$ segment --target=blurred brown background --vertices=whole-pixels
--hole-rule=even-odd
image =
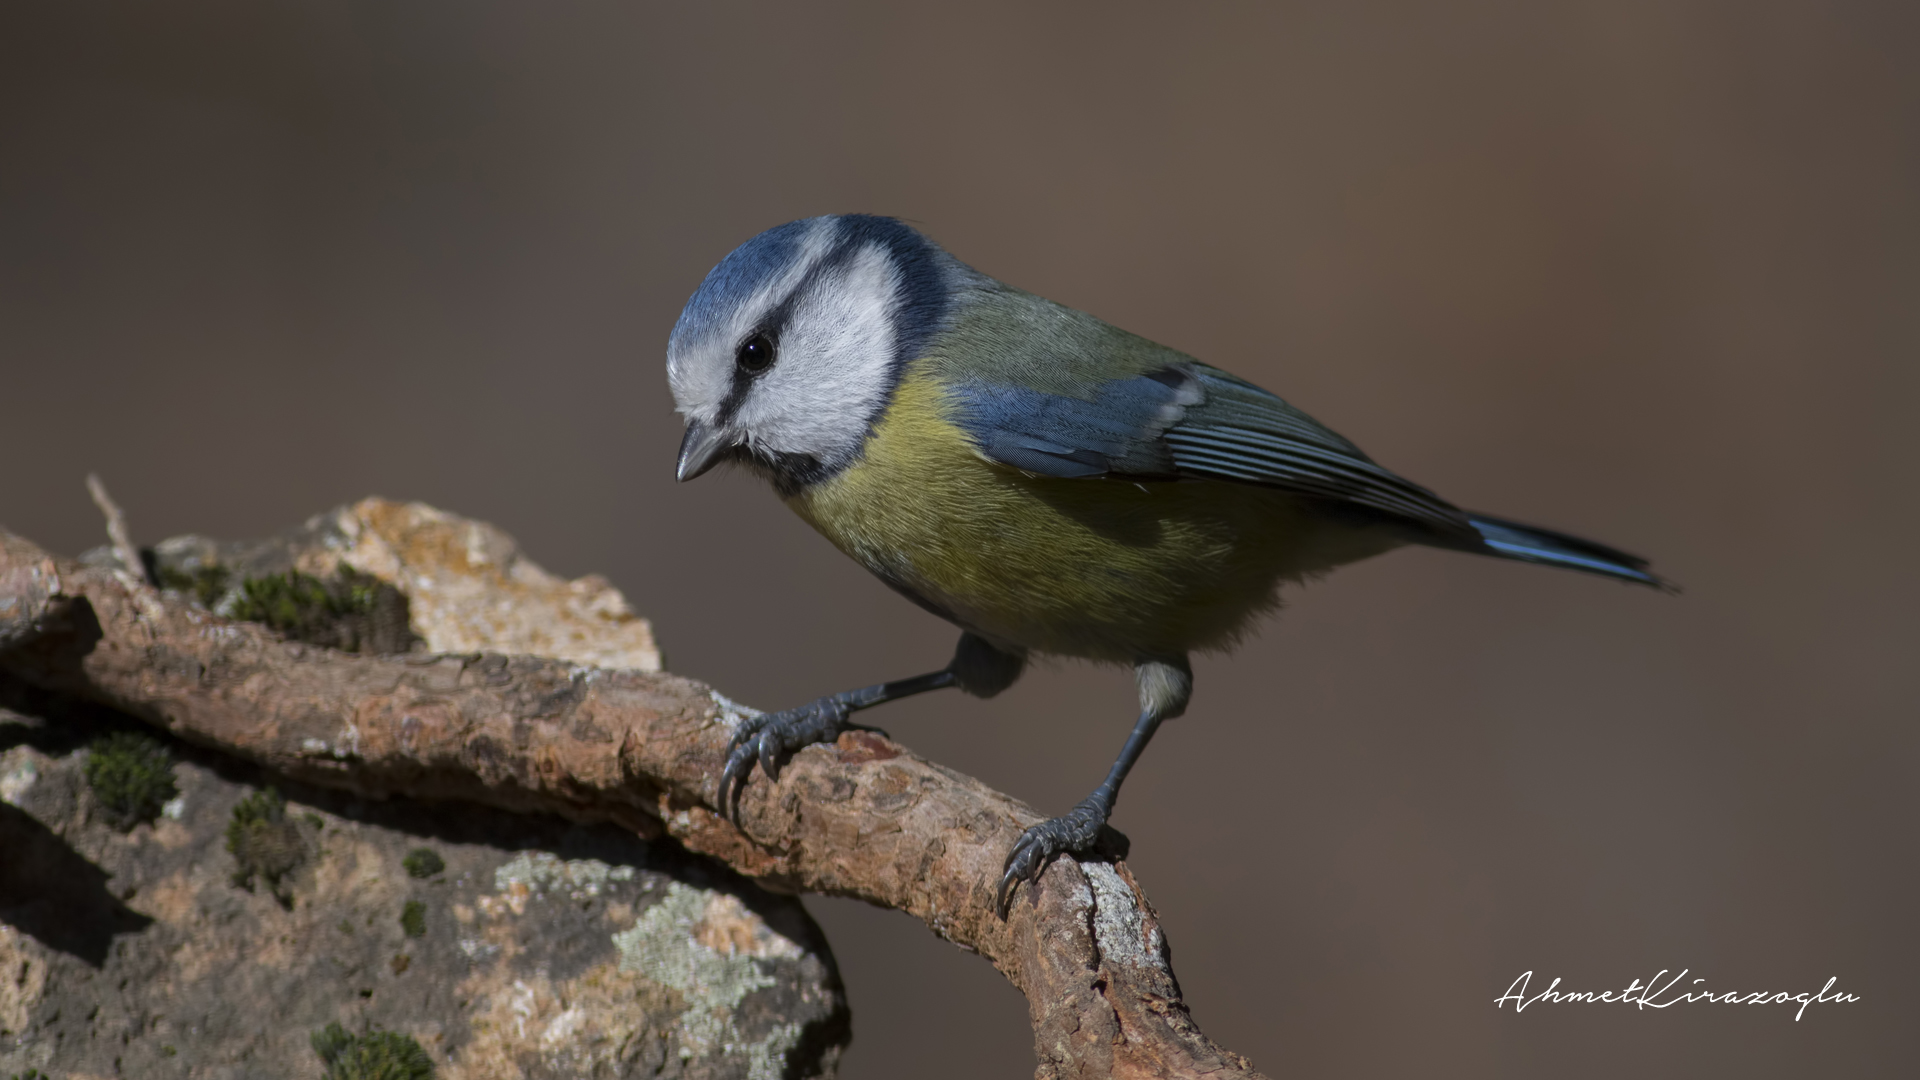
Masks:
[[[1289,611],[1235,656],[1203,659],[1193,711],[1161,732],[1117,811],[1204,1029],[1276,1076],[1919,1076],[1915,537],[1920,311],[1920,8],[1910,3],[1582,3],[866,7],[430,3],[7,4],[0,16],[0,522],[69,554],[103,540],[81,477],[99,470],[145,542],[188,531],[258,537],[365,493],[423,500],[502,525],[555,572],[606,572],[656,624],[673,668],[769,708],[943,663],[955,632],[887,592],[742,476],[672,483],[678,427],[663,378],[663,342],[680,305],[713,262],[758,230],[801,215],[854,209],[908,217],[976,267],[1268,384],[1401,471],[1467,506],[1568,529],[1649,554],[1688,590],[1679,599],[1540,569],[1423,551],[1392,554],[1298,593]],[[815,898],[848,978],[857,1024],[848,1077],[1025,1075],[1033,1068],[1022,1000],[993,971],[901,915]],[[875,719],[928,756],[1058,813],[1098,781],[1133,716],[1127,675],[1077,666],[1038,672],[996,702],[936,695]],[[1683,966],[1716,990],[1816,990],[1836,974],[1856,1005],[1751,1007],[1492,1006],[1521,971],[1601,990]]]

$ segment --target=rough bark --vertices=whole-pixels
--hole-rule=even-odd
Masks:
[[[1124,863],[1056,860],[1033,889],[1023,886],[1008,920],[995,917],[994,888],[1006,850],[1039,816],[1019,802],[929,762],[881,736],[857,732],[796,755],[775,784],[758,775],[741,800],[738,825],[714,813],[715,783],[740,708],[700,683],[663,673],[601,668],[539,657],[490,654],[361,656],[285,641],[259,625],[221,620],[179,594],[160,592],[129,571],[57,559],[0,530],[0,664],[27,682],[109,704],[195,742],[251,760],[291,779],[369,796],[465,800],[516,811],[546,811],[584,822],[611,821],[648,838],[664,834],[775,889],[849,896],[912,914],[948,940],[984,956],[1026,995],[1041,1077],[1256,1077],[1248,1061],[1211,1043],[1193,1024],[1180,997],[1157,916]]]

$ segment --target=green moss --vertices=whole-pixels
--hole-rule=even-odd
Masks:
[[[403,867],[411,877],[424,879],[440,873],[445,869],[445,862],[434,850],[424,847],[413,850],[403,860]]]
[[[328,624],[352,610],[340,602],[319,578],[296,571],[247,579],[242,583],[241,592],[232,610],[232,616],[237,619],[262,623],[287,636],[299,638],[312,634],[321,624]]]
[[[404,906],[400,921],[404,933],[411,938],[419,938],[425,934],[425,904],[417,900],[408,900]]]
[[[343,565],[333,577],[322,579],[296,570],[245,579],[226,613],[233,619],[261,623],[292,640],[353,652],[390,653],[407,651],[414,641],[406,596],[393,586]]]
[[[359,1036],[351,1035],[337,1022],[311,1036],[311,1045],[326,1065],[325,1080],[431,1080],[435,1072],[431,1059],[415,1039],[395,1032],[373,1031]]]
[[[178,791],[172,772],[172,759],[167,749],[155,739],[132,732],[115,732],[92,743],[84,771],[87,782],[113,825],[125,832],[141,822],[152,822],[159,814],[164,804],[176,796]]]
[[[176,567],[162,566],[157,568],[158,583],[162,589],[191,593],[203,607],[211,608],[227,593],[231,575],[225,567],[216,564],[198,567],[190,572]]]
[[[232,883],[252,891],[256,880],[264,882],[283,905],[291,905],[291,893],[286,880],[306,859],[307,847],[295,823],[286,818],[284,799],[276,789],[268,788],[247,797],[234,807],[226,832],[226,848],[237,861]]]

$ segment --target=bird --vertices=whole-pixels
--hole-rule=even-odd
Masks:
[[[1564,533],[1464,510],[1376,463],[1355,445],[1278,396],[1224,370],[973,270],[912,226],[890,217],[848,213],[801,219],[766,230],[730,252],[705,276],[673,326],[666,351],[670,390],[685,425],[675,476],[687,482],[726,462],[758,473],[805,522],[900,595],[962,630],[951,662],[933,673],[867,686],[739,722],[719,778],[717,805],[735,820],[756,760],[772,782],[795,752],[865,726],[851,715],[893,700],[948,687],[987,699],[1012,686],[1033,657],[1073,658],[1133,667],[1141,710],[1105,780],[1066,813],[1027,828],[1009,850],[992,899],[1003,920],[1021,883],[1034,887],[1053,858],[1096,854],[1122,784],[1161,724],[1184,713],[1193,689],[1191,654],[1229,649],[1278,604],[1280,588],[1409,544],[1556,567],[1667,590],[1646,559]]]

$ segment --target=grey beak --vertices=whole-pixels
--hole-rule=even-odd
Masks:
[[[712,468],[719,460],[723,451],[729,447],[729,441],[722,430],[691,419],[687,425],[678,456],[676,479],[682,482],[696,478]]]

